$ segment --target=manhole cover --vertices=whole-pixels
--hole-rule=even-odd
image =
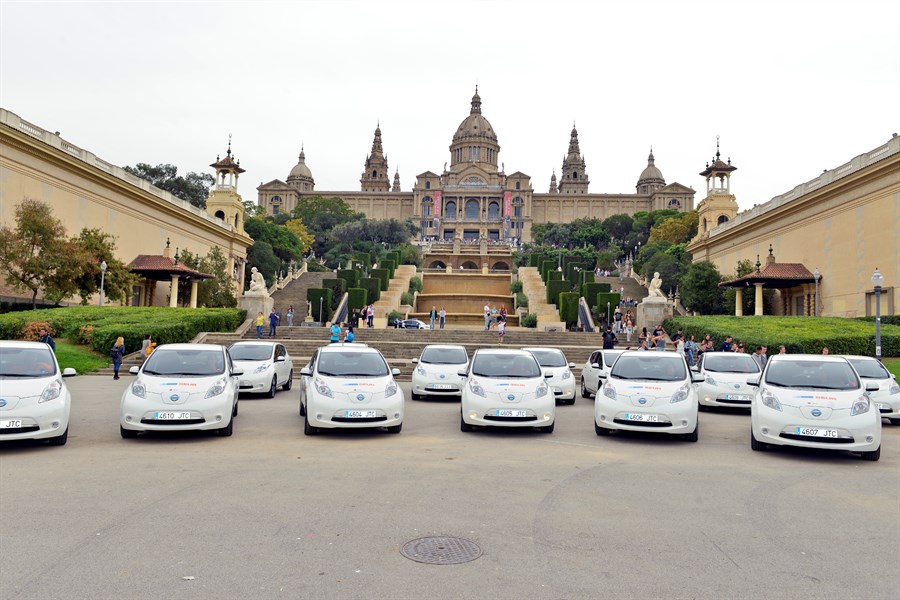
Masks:
[[[405,544],[401,549],[401,554],[414,561],[431,564],[456,564],[468,562],[479,558],[482,554],[482,549],[475,543],[467,539],[455,537],[426,537],[413,540]]]

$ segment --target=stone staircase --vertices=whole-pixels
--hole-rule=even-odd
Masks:
[[[611,287],[611,292],[619,292],[624,286],[624,292],[621,292],[623,301],[627,296],[639,302],[648,295],[647,288],[642,286],[630,277],[624,277],[621,281],[616,277],[595,277],[596,283],[608,283]]]
[[[401,296],[409,290],[409,282],[412,277],[416,276],[417,270],[415,265],[401,265],[395,269],[394,276],[389,283],[389,290],[381,292],[380,299],[374,304],[375,314],[376,318],[386,318],[391,311],[398,311],[401,303]]]
[[[536,267],[519,267],[518,276],[523,285],[523,292],[528,299],[528,313],[537,315],[538,321],[538,329],[548,326],[565,327],[560,325],[561,321],[557,305],[546,303],[546,287]]]
[[[293,306],[295,311],[295,325],[302,321],[306,315],[307,305],[307,290],[311,288],[321,288],[323,279],[336,277],[335,273],[329,272],[305,272],[297,279],[289,283],[286,287],[271,294],[275,310],[282,314],[282,324],[287,325],[286,314],[289,306]]]

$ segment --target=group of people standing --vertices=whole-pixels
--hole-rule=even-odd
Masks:
[[[430,322],[430,329],[434,331],[436,321],[439,321],[439,329],[444,329],[446,320],[446,312],[444,306],[441,307],[440,311],[437,311],[435,306],[433,306],[429,314]]]

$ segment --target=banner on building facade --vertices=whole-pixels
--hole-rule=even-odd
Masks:
[[[434,215],[442,215],[441,205],[442,201],[442,192],[438,190],[434,194]]]
[[[511,212],[511,192],[507,190],[504,194],[504,216],[510,216]]]

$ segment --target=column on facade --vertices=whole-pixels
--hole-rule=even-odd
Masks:
[[[169,307],[178,307],[178,285],[179,275],[171,275],[170,300]]]
[[[735,290],[735,316],[743,316],[743,289],[738,286]]]
[[[764,314],[763,309],[763,283],[755,283],[755,289],[754,314],[757,316],[761,316]]]
[[[197,308],[198,286],[198,281],[196,280],[191,281],[190,304],[190,308]]]

